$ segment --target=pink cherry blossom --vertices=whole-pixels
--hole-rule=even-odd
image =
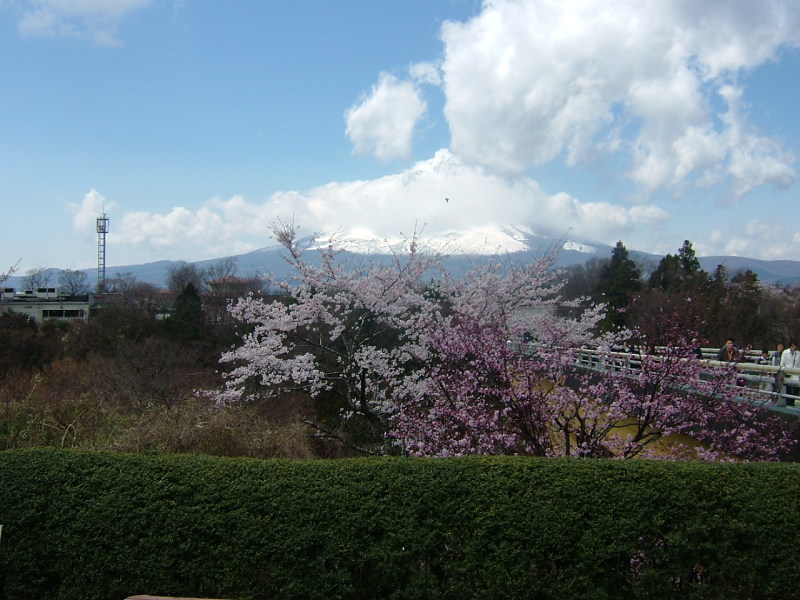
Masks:
[[[550,254],[521,268],[499,263],[477,266],[458,278],[445,270],[439,253],[425,248],[416,234],[388,260],[357,263],[333,243],[312,252],[302,247],[292,226],[275,231],[293,268],[293,280],[270,282],[285,290],[280,302],[251,297],[241,299],[229,308],[245,329],[240,344],[220,358],[228,366],[226,387],[215,396],[223,403],[301,391],[339,410],[339,425],[314,425],[356,448],[346,431],[359,423],[373,432],[370,444],[357,447],[370,452],[400,452],[423,455],[510,454],[632,458],[636,457],[720,460],[775,460],[795,441],[761,407],[741,400],[742,388],[735,387],[735,365],[715,369],[693,357],[692,348],[698,344],[696,331],[681,331],[670,314],[653,314],[664,334],[660,354],[619,355],[610,350],[616,344],[645,342],[636,330],[614,338],[594,336],[605,307],[563,303]],[[591,365],[581,358],[584,348],[596,348]]]

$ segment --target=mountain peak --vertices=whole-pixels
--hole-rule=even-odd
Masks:
[[[431,247],[442,250],[451,255],[481,255],[488,256],[524,252],[541,252],[557,244],[564,250],[588,254],[597,254],[601,246],[565,239],[558,240],[535,233],[530,227],[507,225],[487,224],[460,230],[447,230],[433,234],[423,236],[424,242]],[[346,231],[339,231],[322,235],[317,238],[317,246],[324,246],[332,242],[351,252],[361,254],[378,254],[401,250],[407,242],[406,238],[399,236],[389,238],[375,234],[372,230],[364,228],[353,228]]]

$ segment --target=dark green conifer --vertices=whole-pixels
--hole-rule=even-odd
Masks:
[[[622,241],[618,241],[612,252],[611,259],[600,269],[597,291],[607,306],[607,315],[601,325],[605,329],[613,329],[625,327],[627,323],[625,310],[629,305],[634,295],[641,290],[640,271],[632,259]]]
[[[198,340],[203,338],[205,333],[203,308],[199,293],[195,284],[189,281],[183,288],[176,298],[174,312],[166,322],[166,329],[173,336],[187,340]]]

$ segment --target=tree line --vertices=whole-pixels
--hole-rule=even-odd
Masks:
[[[675,254],[667,254],[655,266],[636,262],[621,241],[617,242],[609,259],[595,259],[566,269],[563,276],[565,298],[583,298],[585,303],[605,303],[609,310],[600,325],[605,332],[630,328],[649,329],[650,337],[659,338],[659,325],[650,318],[653,311],[666,308],[684,323],[687,329],[698,328],[698,334],[715,347],[721,347],[727,337],[734,337],[742,347],[749,346],[755,349],[774,349],[777,344],[797,340],[800,335],[800,290],[795,286],[779,283],[765,284],[751,269],[732,273],[719,264],[712,273],[702,270],[691,243],[688,239]]]
[[[414,237],[388,261],[354,263],[334,243],[310,257],[290,226],[275,231],[294,272],[290,280],[235,277],[235,263],[226,261],[205,272],[186,264],[169,271],[169,294],[122,274],[108,280],[120,299],[83,324],[49,321],[38,327],[17,314],[0,314],[0,447],[51,445],[130,451],[153,450],[258,456],[341,456],[355,453],[445,455],[478,453],[630,458],[656,456],[679,458],[774,460],[787,455],[798,434],[753,405],[736,402],[735,370],[718,367],[701,385],[700,364],[690,359],[697,348],[732,335],[757,343],[791,335],[797,299],[793,288],[761,285],[753,274],[704,273],[688,241],[675,256],[667,255],[645,278],[620,241],[607,261],[594,261],[559,272],[552,269],[554,253],[518,267],[499,260],[454,278],[444,267],[443,256]],[[636,379],[614,371],[591,373],[574,368],[578,351],[586,345],[607,348],[620,344],[657,344],[669,350],[657,358],[642,355]],[[509,341],[533,339],[532,351],[521,353]]]

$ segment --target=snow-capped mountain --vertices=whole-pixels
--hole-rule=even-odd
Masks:
[[[464,230],[451,230],[429,235],[423,232],[421,239],[425,246],[438,250],[448,255],[492,256],[532,252],[545,252],[558,246],[562,251],[572,251],[588,255],[604,254],[609,251],[609,246],[593,244],[564,237],[560,238],[536,233],[529,227],[506,225],[485,225]],[[394,251],[402,251],[409,239],[399,236],[388,238],[376,234],[370,230],[357,228],[346,231],[338,231],[319,236],[315,240],[318,247],[334,243],[350,252],[361,254],[383,254]]]
[[[423,230],[419,237],[423,245],[446,256],[446,264],[456,272],[462,271],[474,264],[502,256],[504,261],[522,263],[556,250],[555,267],[563,267],[584,263],[593,258],[601,259],[609,257],[612,250],[611,246],[556,233],[539,231],[530,226],[488,225],[459,231],[453,230],[430,235]],[[410,239],[400,236],[389,238],[379,236],[367,229],[356,229],[332,232],[304,241],[311,253],[332,243],[355,255],[381,256],[404,251]],[[747,269],[754,271],[763,282],[800,283],[800,261],[767,261],[738,257],[699,257],[702,268],[711,273],[719,264],[724,264],[730,274]],[[195,262],[198,268],[206,268],[225,258],[235,258],[239,276],[270,274],[280,279],[288,274],[288,264],[283,258],[283,248],[277,244],[237,256]],[[165,286],[169,269],[181,265],[185,261],[161,261],[137,265],[107,266],[106,277],[112,278],[120,274],[131,274],[139,280],[161,287]],[[629,249],[631,257],[653,268],[662,257]],[[4,287],[22,288],[23,272],[3,283]],[[97,278],[96,269],[85,269],[90,285],[95,285]],[[59,268],[53,268],[52,285],[56,285]]]

